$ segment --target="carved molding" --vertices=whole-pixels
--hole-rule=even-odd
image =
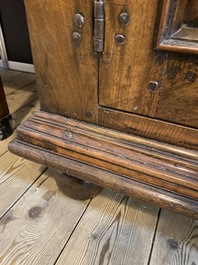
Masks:
[[[115,190],[123,193],[127,195],[149,201],[159,206],[165,207],[198,218],[198,153],[195,151],[136,136],[131,135],[70,119],[57,115],[39,111],[34,114],[29,120],[18,128],[17,133],[17,139],[10,144],[9,148],[13,153],[34,161],[40,163],[53,167],[75,177],[89,181],[97,185]]]
[[[198,0],[163,0],[163,3],[161,17],[159,30],[157,44],[157,49],[172,51],[188,53],[198,54]]]

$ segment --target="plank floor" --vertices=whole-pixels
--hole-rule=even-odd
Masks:
[[[0,143],[0,264],[11,265],[30,265],[34,264],[43,265],[50,265],[54,264],[63,265],[171,265],[198,265],[198,221],[166,210],[160,209],[144,202],[130,198],[109,190],[103,190],[99,196],[91,200],[83,201],[75,201],[61,194],[57,187],[53,178],[54,171],[43,166],[13,155],[7,149],[7,145],[15,136],[15,131],[12,136]],[[35,75],[14,71],[5,71],[1,69],[0,74],[2,78],[7,99],[12,118],[11,123],[14,129],[22,122],[28,118],[34,110],[39,109],[38,96],[36,90]]]

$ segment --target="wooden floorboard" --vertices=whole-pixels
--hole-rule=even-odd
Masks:
[[[57,263],[59,265],[69,264],[74,265],[81,264],[85,265],[98,264],[115,264],[113,265],[128,264],[132,265],[141,264],[147,264],[150,252],[158,215],[158,208],[142,202],[127,197],[115,192],[104,190],[101,195],[93,199],[75,231],[65,248],[60,258]]]
[[[150,265],[162,264],[167,265],[171,264],[172,265],[198,265],[198,221],[192,219],[176,213],[171,212],[166,210],[162,210],[161,213],[157,229],[157,231],[153,249]]]
[[[11,79],[11,77],[4,79],[6,78],[2,78],[2,79],[4,86],[5,94],[7,95],[12,93],[16,93],[17,90],[21,90],[22,88],[26,87],[30,84],[35,82],[35,76],[34,74],[26,73],[21,73],[17,71],[18,74],[14,75]],[[31,90],[27,88],[28,92],[29,91]],[[1,74],[1,76],[4,76],[4,74]]]
[[[40,264],[45,265],[54,264],[61,250],[65,245],[87,206],[89,201],[77,202],[62,195],[57,188],[53,179],[50,177],[51,173],[49,170],[41,176],[4,217],[0,223],[1,234],[0,235],[0,264],[4,265],[11,264],[21,264],[25,265],[36,264]]]
[[[70,265],[104,265],[108,264],[115,265],[198,265],[198,221],[166,210],[162,210],[147,203],[132,199],[112,191],[105,190],[96,198],[83,202],[70,199],[60,193],[53,179],[54,171],[43,166],[18,157],[10,153],[7,149],[7,145],[15,136],[15,131],[12,136],[0,143],[0,264],[9,265],[26,265],[51,265],[55,264]],[[12,117],[11,124],[14,129],[31,115],[33,111],[39,108],[37,97],[35,79],[35,75],[14,71],[0,70],[6,93],[9,107]]]

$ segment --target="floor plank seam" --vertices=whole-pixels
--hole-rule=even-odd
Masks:
[[[148,260],[147,265],[149,265],[151,261],[153,250],[156,237],[157,231],[158,231],[158,227],[160,219],[161,211],[163,209],[159,208],[159,210],[156,224],[153,236],[153,240],[152,240],[150,252]]]
[[[72,238],[73,234],[78,226],[80,222],[87,210],[92,200],[91,198],[87,205],[85,209],[82,213],[75,226],[71,232],[70,235],[66,241],[64,245],[56,259],[53,265],[56,265],[65,248],[70,240]]]
[[[1,157],[7,153],[8,152],[8,148],[7,150],[4,150],[6,151],[1,154],[0,153],[0,157]]]
[[[9,212],[20,200],[31,188],[46,171],[48,168],[46,167],[39,175],[31,184],[16,200],[16,201],[13,202],[13,204],[11,204],[9,208],[5,211],[6,212],[1,215],[3,216],[0,216],[0,222]]]
[[[33,100],[28,102],[28,103],[24,105],[20,108],[20,107],[15,111],[14,111],[11,113],[10,114],[12,115],[19,111],[20,110],[21,110],[29,105],[30,105],[35,101],[39,99],[37,98]],[[11,120],[12,120],[12,119],[11,118]]]
[[[14,95],[16,91],[17,91],[26,87],[28,87],[34,84],[34,82],[36,86],[36,81],[33,81],[29,83],[15,89],[16,90],[11,92],[7,94],[6,95],[6,96],[14,94],[12,95]],[[6,86],[3,82],[3,86],[5,86],[6,88]]]

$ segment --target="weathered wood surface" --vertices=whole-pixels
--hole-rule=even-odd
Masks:
[[[105,126],[109,128],[121,131],[127,133],[139,136],[143,136],[143,137],[156,140],[175,145],[187,148],[194,150],[198,150],[198,130],[194,128],[180,125],[166,122],[158,119],[154,119],[129,113],[124,113],[121,111],[116,111],[108,108],[104,108],[100,107],[99,110],[99,123],[101,126]]]
[[[101,192],[103,188],[87,181],[86,180],[82,180],[74,177],[62,172],[55,171],[54,176],[55,174],[55,180],[57,185],[62,193],[67,196],[76,200],[86,200],[92,198],[96,196]]]
[[[92,15],[93,2],[85,0],[68,1],[56,0],[58,1],[51,0],[47,1],[43,0],[25,0],[28,22],[30,30],[30,36],[34,60],[35,70],[37,74],[37,78],[40,96],[40,101],[42,110],[92,122],[97,122],[97,97],[98,71],[97,56],[94,56],[92,44],[92,30],[93,26]],[[77,30],[81,33],[82,39],[81,44],[75,44],[72,39],[72,35],[75,30],[74,21],[74,14],[81,13],[85,19],[85,23],[83,28]]]
[[[64,197],[57,188],[53,180],[50,176],[50,171],[48,171],[39,178],[8,213],[1,219],[0,224],[1,233],[0,236],[0,262],[2,265],[15,264],[35,264],[50,265],[55,263],[60,251],[64,246],[68,240],[71,234],[85,210],[89,201],[77,202],[71,199]]]
[[[96,165],[107,170],[114,171],[123,175],[127,174],[127,176],[136,179],[135,171],[139,172],[137,179],[141,178],[143,182],[146,178],[148,183],[160,185],[157,179],[166,180],[171,187],[171,182],[179,185],[175,191],[179,192],[183,185],[187,188],[198,190],[197,184],[198,174],[197,172],[198,168],[197,160],[198,156],[197,152],[153,141],[138,137],[128,135],[96,126],[78,122],[54,115],[50,115],[45,112],[36,112],[29,120],[19,127],[17,131],[18,139],[51,150],[51,149],[57,153],[80,160],[96,166]],[[168,183],[163,182],[162,187],[168,189]],[[145,177],[140,177],[142,172]],[[189,157],[192,161],[186,161]],[[150,180],[148,175],[153,176]],[[195,199],[198,195],[195,192]],[[193,198],[193,193],[191,190],[191,195]]]
[[[181,215],[164,210],[162,210],[157,228],[157,232],[155,237],[153,249],[150,265],[162,264],[165,265],[198,265],[198,221],[185,217]]]
[[[159,1],[155,0],[151,1],[139,0],[115,0],[111,1],[106,1],[106,20],[105,47],[103,57],[100,63],[100,82],[99,93],[100,97],[99,101],[102,106],[108,106],[112,108],[124,110],[130,112],[147,115],[154,115],[157,107],[159,91],[157,89],[155,93],[151,93],[148,87],[150,81],[161,83],[162,81],[161,71],[163,71],[163,65],[156,67],[156,64],[151,47],[153,46],[153,33],[156,21],[158,4]],[[120,25],[118,18],[121,12],[127,12],[130,16],[130,21],[128,25],[124,26]],[[115,34],[123,34],[126,39],[125,45],[117,45],[115,41]]]
[[[149,254],[152,258],[150,264],[155,265],[179,265],[197,265],[197,222],[182,215],[178,215],[164,210],[158,219],[158,209],[146,203],[141,202],[110,191],[104,190],[100,196],[95,198],[84,213],[84,203],[71,200],[59,193],[54,181],[48,177],[49,171],[41,175],[43,167],[36,164],[14,156],[7,151],[0,157],[0,207],[1,211],[0,232],[0,263],[7,265],[15,264],[50,265],[57,263],[67,265],[63,261],[71,260],[75,265],[92,264],[92,260],[109,261],[109,264],[115,264],[117,260],[122,262],[116,264],[131,265],[135,259],[135,265],[149,264],[148,260]],[[14,113],[14,122],[16,126],[25,116],[30,116],[33,105],[31,104]],[[172,251],[167,251],[167,242],[171,246]],[[4,144],[4,140],[0,145],[0,152]],[[78,215],[80,211],[82,219],[80,222]],[[153,238],[155,228],[157,237]],[[152,256],[152,243],[154,243],[154,248]],[[155,226],[157,219],[159,223],[158,227]],[[67,258],[68,249],[70,252]],[[33,208],[37,206],[42,208]],[[56,261],[61,254],[60,259]],[[79,242],[74,239],[78,238]]]
[[[18,199],[32,184],[44,171],[46,167],[31,162],[21,158],[7,152],[2,156],[0,158],[0,199],[1,203],[0,210],[0,217],[2,217],[12,206]]]
[[[168,54],[166,68],[166,72],[164,76],[163,85],[160,91],[160,97],[158,107],[156,114],[156,118],[178,123],[186,125],[193,127],[198,128],[198,107],[197,109],[198,95],[198,57],[196,56],[186,55]]]
[[[197,56],[173,53],[171,47],[169,52],[155,50],[156,44],[157,33],[159,29],[160,7],[161,1],[149,1],[114,0],[112,1],[106,1],[106,24],[105,47],[104,53],[100,63],[99,76],[100,80],[99,85],[99,101],[100,105],[114,109],[156,118],[171,122],[198,128],[198,110],[197,106],[198,94],[197,84],[198,70],[197,64],[198,64]],[[124,26],[120,24],[118,18],[121,12],[128,12],[131,17],[130,23]],[[117,45],[115,39],[116,34],[124,34],[126,41],[124,45]],[[180,18],[185,10],[181,7],[185,1],[176,1],[178,4],[178,16]],[[116,119],[118,124],[122,122],[119,116]],[[130,123],[130,116],[126,115],[126,119]],[[160,125],[156,123],[156,129],[160,129]],[[107,118],[107,125],[103,122],[107,126],[111,116]],[[102,119],[99,115],[99,124]],[[147,128],[145,128],[145,135],[147,132]],[[174,22],[176,18],[171,18]]]
[[[120,194],[104,190],[100,196],[92,200],[92,201],[65,248],[57,263],[59,265],[63,265],[67,264],[72,265],[76,264],[87,265],[97,264],[130,265],[140,265],[147,264],[150,252],[156,224],[158,216],[158,209],[146,203],[131,199]]]
[[[33,114],[28,121],[21,125],[17,130],[17,139],[9,144],[9,149],[14,153],[31,160],[62,171],[72,176],[89,181],[97,185],[118,191],[130,196],[142,199],[153,203],[159,206],[168,208],[198,218],[198,166],[197,162],[198,152],[192,150],[166,144],[162,142],[153,141],[146,139],[97,126],[89,123],[82,122],[41,111],[38,111]]]
[[[11,114],[29,104],[35,100],[38,99],[37,86],[35,82],[32,83],[14,91],[11,93],[7,95],[7,101],[9,108]]]
[[[16,71],[12,78],[12,75],[9,75],[10,71],[6,71],[5,74],[6,77],[7,75],[7,78],[4,78],[2,79],[3,81],[5,93],[6,95],[14,93],[18,90],[23,90],[28,85],[35,82],[35,75],[30,73],[23,73]],[[5,75],[3,73],[2,76],[4,76]]]
[[[6,70],[2,68],[0,68],[0,74],[3,82],[4,82],[9,79],[13,79],[13,77],[18,75],[23,74],[19,71],[10,70]]]

